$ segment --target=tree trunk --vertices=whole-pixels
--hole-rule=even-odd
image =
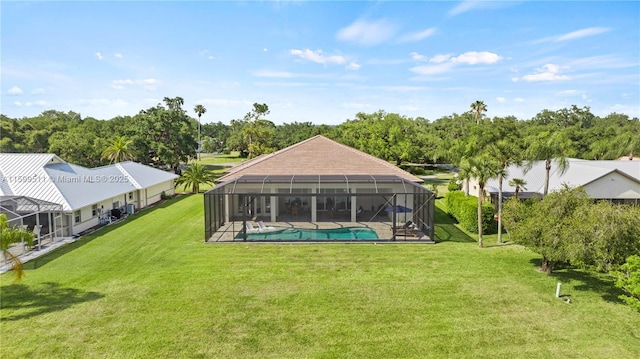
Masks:
[[[554,266],[555,264],[551,261],[545,256],[543,256],[542,260],[542,264],[540,270],[544,272],[545,273],[549,274],[553,272]]]
[[[549,181],[550,172],[551,168],[551,160],[546,160],[545,169],[546,169],[546,173],[544,186],[544,190],[543,194],[545,197],[548,193]]]
[[[499,184],[498,205],[498,243],[502,243],[502,209],[503,193],[502,189],[503,181],[503,177],[501,174],[499,177]]]
[[[478,202],[478,245],[481,249],[483,246],[483,241],[482,234],[483,236],[482,221],[482,202],[483,188],[484,186],[479,185]]]

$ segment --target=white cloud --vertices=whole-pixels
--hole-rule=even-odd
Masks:
[[[519,103],[525,102],[525,99],[524,98],[516,97],[515,99],[514,97],[514,102]]]
[[[269,51],[268,48],[263,48],[263,52],[268,52]]]
[[[19,101],[14,101],[13,104],[18,107],[21,107],[22,105],[23,104]]]
[[[91,99],[81,99],[77,101],[80,106],[113,106],[124,107],[128,105],[126,101],[122,99],[117,99],[111,100],[113,99],[99,98],[95,98]]]
[[[128,79],[120,80],[116,80],[112,81],[111,87],[118,90],[122,90],[127,86],[138,86],[144,89],[149,91],[153,91],[157,90],[157,86],[161,84],[160,80],[149,78],[150,79],[134,80]]]
[[[523,76],[522,79],[523,80],[531,82],[548,81],[557,81],[568,80],[569,78],[568,76],[559,74],[560,70],[560,66],[553,64],[547,64],[542,67],[536,70],[536,73]]]
[[[436,63],[440,63],[448,61],[451,57],[451,55],[447,54],[445,55],[437,55],[428,60],[430,61],[428,62]]]
[[[350,62],[347,66],[346,68],[350,70],[358,70],[361,66],[361,65],[355,62]]]
[[[506,102],[506,99],[503,97],[497,97],[496,100],[498,103],[502,103]]]
[[[464,63],[472,65],[477,64],[491,64],[497,62],[502,59],[502,57],[494,53],[483,51],[485,52],[481,52],[471,51],[460,55],[451,59],[451,61],[455,62]]]
[[[211,60],[215,60],[215,57],[211,55],[207,57],[209,58],[207,59]]]
[[[350,25],[338,31],[336,36],[338,40],[354,43],[365,46],[371,46],[383,43],[393,38],[396,32],[396,26],[385,19],[375,21],[357,20]]]
[[[322,50],[313,51],[308,49],[303,50],[293,49],[289,51],[291,54],[299,57],[305,60],[322,64],[344,64],[346,61],[344,57],[340,55],[334,55],[326,56]]]
[[[123,55],[120,53],[116,53],[113,55],[117,58],[123,58]]]
[[[37,88],[32,91],[31,90],[31,94],[44,94],[46,92],[45,89],[41,88]]]
[[[104,59],[103,55],[99,52],[97,52],[95,54],[96,56],[99,60],[103,60]]]
[[[413,60],[418,61],[426,61],[427,57],[416,52],[411,52],[410,54]]]
[[[413,33],[406,34],[402,36],[398,39],[398,41],[403,42],[415,42],[420,41],[426,38],[431,36],[436,32],[436,28],[430,28],[425,30]]]
[[[420,75],[433,75],[447,72],[452,69],[454,64],[450,62],[444,63],[437,65],[426,65],[413,67],[409,70]]]
[[[449,15],[452,16],[458,15],[463,13],[480,7],[480,2],[476,1],[464,1],[457,5],[449,11]]]
[[[27,102],[23,105],[26,107],[47,107],[51,105],[48,102],[40,100],[40,101],[31,102]]]
[[[357,103],[352,102],[348,103],[342,103],[340,106],[343,108],[360,110],[363,109],[370,107],[372,105],[365,103]]]
[[[597,35],[611,30],[609,28],[599,27],[591,27],[575,31],[565,34],[559,36],[553,41],[559,42],[573,40],[585,37]]]
[[[257,77],[276,78],[291,78],[295,76],[292,73],[284,71],[261,70],[258,70],[253,72],[253,75]]]
[[[16,86],[14,86],[7,91],[8,95],[12,95],[16,96],[18,95],[22,95],[23,93],[22,89]]]

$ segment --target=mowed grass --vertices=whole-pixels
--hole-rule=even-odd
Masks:
[[[516,245],[497,245],[482,249],[439,212],[438,244],[203,244],[203,195],[181,196],[130,217],[122,224],[109,226],[49,255],[28,263],[25,279],[15,284],[11,275],[2,275],[0,321],[2,358],[426,358],[430,357],[457,358],[640,358],[640,315],[617,301],[618,293],[608,277],[564,268],[553,277],[537,272],[538,256]],[[571,305],[555,297],[556,282],[563,282],[562,293],[573,301]]]

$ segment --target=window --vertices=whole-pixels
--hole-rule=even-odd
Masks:
[[[93,205],[92,206],[92,217],[97,217],[98,215],[98,206],[99,205],[95,204]]]
[[[120,207],[119,202],[120,201],[115,201],[117,202],[113,202],[113,209],[118,209]]]
[[[131,200],[133,200],[133,192],[130,192],[128,195],[128,199]]]
[[[74,223],[80,223],[81,221],[81,212],[80,210],[76,210],[74,213]]]

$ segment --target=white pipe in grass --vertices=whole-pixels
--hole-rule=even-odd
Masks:
[[[559,298],[560,296],[561,287],[561,283],[559,282],[557,283],[556,294],[555,293],[556,298]]]

